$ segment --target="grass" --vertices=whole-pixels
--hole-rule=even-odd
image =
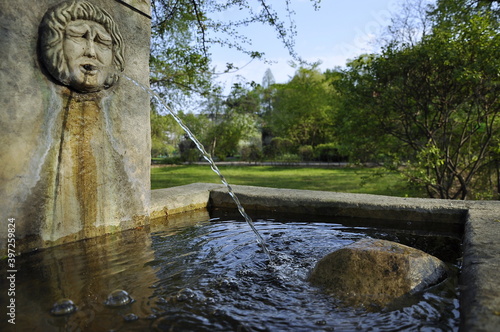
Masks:
[[[406,197],[422,197],[422,195],[405,187],[405,181],[397,174],[388,172],[379,168],[322,168],[300,167],[256,166],[220,166],[220,171],[231,185],[247,185],[278,188],[300,189],[341,192],[350,193],[362,193]],[[211,183],[221,183],[218,177],[208,166],[200,165],[182,165],[157,168],[151,168],[151,183],[152,189],[166,188],[198,182]]]

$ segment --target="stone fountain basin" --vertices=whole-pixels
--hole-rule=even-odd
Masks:
[[[280,189],[246,186],[232,186],[246,210],[279,213],[296,213],[320,216],[368,218],[380,225],[405,222],[421,230],[435,230],[441,227],[463,230],[463,262],[460,278],[461,331],[495,331],[500,324],[500,286],[497,281],[500,268],[500,201],[459,201],[381,196],[361,194],[351,194],[302,190]],[[189,185],[151,191],[150,218],[164,217],[204,208],[234,208],[234,203],[223,185],[197,183]]]

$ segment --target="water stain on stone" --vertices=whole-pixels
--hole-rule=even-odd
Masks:
[[[63,128],[72,139],[68,140],[67,147],[71,152],[73,160],[73,179],[77,194],[77,199],[80,206],[80,212],[84,226],[89,226],[95,222],[97,215],[97,164],[92,145],[92,141],[101,139],[103,135],[99,135],[100,129],[99,127],[102,114],[97,101],[92,99],[87,100],[80,98],[75,98],[70,100],[67,111],[68,116],[65,128]]]
[[[84,229],[93,225],[97,218],[98,203],[97,184],[97,174],[96,147],[104,145],[104,136],[102,131],[103,115],[100,106],[100,99],[97,94],[82,94],[70,93],[67,97],[62,130],[57,169],[57,177],[55,187],[54,214],[57,218],[58,223],[57,228],[61,227],[61,223],[78,216]],[[73,205],[73,209],[63,208]],[[69,216],[68,212],[75,216]]]

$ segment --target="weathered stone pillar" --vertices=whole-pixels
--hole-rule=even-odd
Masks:
[[[41,0],[34,3],[30,0],[21,0],[16,2],[0,1],[0,101],[2,105],[0,117],[0,249],[3,253],[7,248],[7,223],[10,217],[15,219],[16,251],[48,246],[130,228],[147,223],[150,194],[150,152],[149,95],[127,79],[119,75],[124,75],[144,85],[149,86],[149,54],[150,32],[149,0],[93,0],[83,1]]]

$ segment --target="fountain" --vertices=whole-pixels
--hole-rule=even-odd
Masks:
[[[148,76],[150,21],[146,14],[115,1],[74,2],[70,1],[46,0],[37,2],[37,10],[33,10],[29,0],[14,6],[2,2],[2,40],[1,98],[3,102],[1,158],[8,166],[1,169],[1,201],[2,221],[14,217],[16,226],[17,250],[25,251],[91,237],[144,225],[148,222],[149,214],[150,185],[149,95],[129,82],[119,79],[118,73],[123,73],[146,86],[150,80]],[[1,249],[5,248],[6,229],[0,229]],[[142,1],[128,1],[139,9]]]
[[[62,313],[61,317],[49,318],[49,326],[85,325],[95,312],[94,307],[104,308],[98,322],[117,314],[132,325],[150,318],[157,330],[166,329],[177,316],[194,326],[206,315],[183,316],[175,312],[148,313],[149,299],[168,304],[186,302],[196,315],[196,306],[207,307],[229,327],[239,326],[232,316],[212,305],[223,292],[238,291],[239,284],[230,278],[209,280],[210,285],[220,290],[209,296],[185,285],[171,293],[160,283],[175,280],[175,276],[157,279],[167,273],[158,271],[165,262],[154,255],[167,255],[160,239],[176,232],[182,235],[186,230],[172,225],[184,215],[222,208],[233,208],[236,194],[243,206],[259,215],[272,211],[275,216],[289,213],[306,214],[311,218],[326,216],[335,223],[336,217],[369,218],[374,225],[406,225],[422,232],[453,228],[459,234],[464,233],[460,299],[461,327],[465,330],[493,331],[500,322],[500,290],[496,283],[496,275],[499,268],[500,203],[496,202],[457,202],[234,186],[227,195],[227,188],[221,185],[201,184],[149,191],[149,95],[141,86],[148,86],[149,32],[149,6],[147,0],[83,1],[40,0],[35,11],[28,0],[22,0],[13,6],[6,2],[0,3],[0,51],[3,59],[0,69],[1,99],[4,103],[4,111],[1,116],[2,136],[0,155],[3,165],[0,178],[1,211],[0,250],[8,259],[0,272],[18,275],[19,287],[32,287],[31,291],[19,291],[16,299],[23,310]],[[15,264],[35,264],[37,254],[16,255],[54,246],[69,242],[68,253],[47,250],[48,255],[31,272],[37,275],[48,269],[63,279],[36,281],[22,271],[30,271],[30,267]],[[105,308],[105,299],[115,290],[126,290],[135,301],[118,308]],[[265,274],[258,264],[266,264],[249,252],[245,257],[257,260],[257,266],[239,267],[240,275],[254,281],[252,269]],[[136,246],[143,248],[135,262],[114,263],[133,253]],[[145,233],[130,235],[124,230],[144,228],[158,230],[160,235]],[[40,298],[55,297],[50,303],[42,305],[29,297],[38,291]],[[215,247],[207,253],[207,259],[200,261],[202,267],[212,257],[230,259],[227,255],[217,256]],[[84,279],[75,278],[75,268],[92,276]],[[319,328],[329,324],[318,316],[313,325]],[[108,246],[116,238],[129,245]],[[83,239],[89,244],[81,247],[75,241]],[[142,312],[129,312],[130,307],[141,308]],[[252,302],[247,301],[239,304],[252,308]],[[142,279],[139,284],[133,283],[139,273]],[[159,287],[164,294],[160,296],[153,290]],[[121,72],[135,82],[119,77]],[[249,329],[266,329],[258,324]],[[278,236],[272,228],[267,233]],[[298,261],[284,268],[292,269]],[[209,216],[194,220],[210,220]],[[108,270],[104,277],[98,273]],[[300,301],[307,301],[301,294]]]

